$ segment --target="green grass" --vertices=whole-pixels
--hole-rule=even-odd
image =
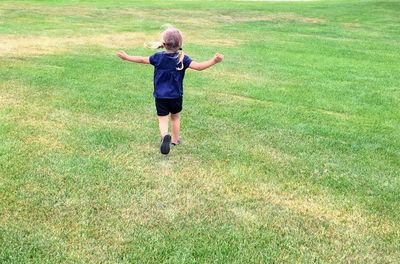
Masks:
[[[0,263],[391,263],[400,262],[400,70],[400,3],[396,1],[346,1],[340,0],[296,2],[216,1],[1,1],[0,6]],[[183,145],[173,148],[168,158],[159,154],[159,136],[152,91],[152,67],[125,63],[115,56],[115,50],[123,49],[132,54],[149,55],[153,52],[143,48],[143,42],[156,40],[164,23],[171,23],[185,33],[184,51],[197,61],[208,59],[216,52],[224,53],[226,61],[204,72],[187,71],[182,119]]]

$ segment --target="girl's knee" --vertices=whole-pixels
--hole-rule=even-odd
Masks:
[[[171,112],[171,118],[172,120],[176,120],[180,118],[180,113],[172,114]]]

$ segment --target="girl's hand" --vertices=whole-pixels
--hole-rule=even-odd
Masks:
[[[118,51],[116,54],[117,56],[124,60],[126,60],[127,56],[128,58],[128,54],[127,54],[123,51]]]
[[[217,63],[221,62],[224,58],[224,55],[220,54],[221,53],[216,53],[214,57],[214,61]]]

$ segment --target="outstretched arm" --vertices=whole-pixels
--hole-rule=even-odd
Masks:
[[[145,64],[149,64],[149,57],[137,56],[131,56],[127,54],[123,51],[118,51],[117,54],[117,56],[124,60],[132,62],[140,63]]]
[[[200,71],[204,70],[222,61],[224,57],[222,54],[217,53],[213,58],[207,61],[202,62],[198,62],[192,61],[189,66],[190,69],[192,69]]]

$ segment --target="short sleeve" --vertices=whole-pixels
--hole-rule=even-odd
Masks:
[[[185,69],[188,68],[192,61],[192,60],[189,56],[185,55],[184,54],[183,64]]]
[[[157,64],[159,56],[158,57],[158,53],[157,53],[153,54],[153,55],[149,57],[149,60],[150,64],[151,64],[155,66]]]

